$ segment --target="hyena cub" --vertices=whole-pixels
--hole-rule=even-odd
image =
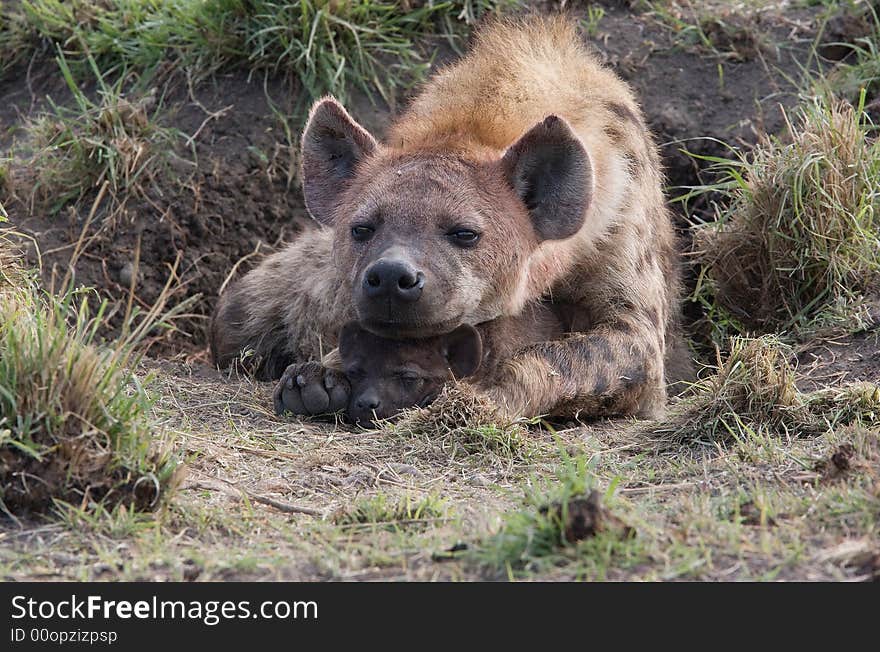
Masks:
[[[347,413],[352,421],[366,427],[373,425],[374,420],[390,418],[404,409],[416,406],[425,407],[435,399],[447,383],[466,378],[474,374],[482,362],[482,338],[473,326],[463,325],[448,334],[420,339],[393,340],[377,336],[365,330],[355,322],[349,322],[343,329],[339,337],[339,354],[344,372],[350,384],[350,395]]]
[[[478,386],[491,385],[500,364],[517,350],[547,339],[561,336],[563,329],[562,322],[548,304],[539,302],[527,306],[521,315],[511,318],[501,318],[475,327],[465,324],[446,334],[418,339],[387,339],[371,333],[355,322],[346,323],[339,335],[337,365],[343,374],[328,392],[332,397],[331,402],[323,403],[322,396],[312,397],[305,376],[290,379],[276,388],[274,401],[277,414],[289,411],[297,414],[339,411],[347,404],[347,413],[351,421],[370,427],[374,420],[389,418],[406,408],[427,406],[436,398],[447,383],[466,380]],[[310,400],[310,411],[302,404],[304,400]]]

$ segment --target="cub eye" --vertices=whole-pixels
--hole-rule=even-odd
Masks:
[[[455,228],[447,233],[447,236],[451,238],[455,243],[461,246],[472,246],[479,240],[480,234],[475,231],[469,229]]]
[[[404,386],[412,388],[419,387],[423,383],[423,379],[418,376],[411,374],[405,374],[398,377],[400,381]]]
[[[372,226],[366,225],[356,225],[351,228],[351,233],[354,240],[359,241],[366,241],[374,234],[375,230]]]

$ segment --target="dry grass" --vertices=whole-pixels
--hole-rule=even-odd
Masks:
[[[20,257],[14,246],[8,236],[8,231],[4,228],[0,227],[0,298],[7,294],[12,293],[21,282],[22,271],[20,265]],[[1,204],[0,206],[0,223],[1,225],[5,220]]]
[[[158,126],[155,117],[159,102],[154,94],[127,95],[123,92],[124,76],[111,85],[96,66],[94,60],[89,59],[97,86],[97,99],[91,100],[81,89],[81,85],[74,80],[65,58],[61,56],[57,59],[60,69],[74,100],[71,106],[59,106],[50,101],[50,109],[28,126],[28,141],[34,152],[27,164],[29,175],[35,181],[30,189],[32,199],[39,198],[53,214],[70,201],[76,201],[105,184],[116,206],[122,203],[132,194],[142,194],[153,183],[173,150],[179,136],[178,132]]]
[[[453,460],[474,455],[494,457],[509,461],[526,461],[536,452],[538,445],[536,438],[529,431],[528,426],[536,422],[525,420],[511,421],[502,415],[494,405],[484,397],[478,394],[468,384],[446,385],[439,397],[427,408],[407,411],[399,420],[386,426],[389,433],[397,437],[418,442],[423,446],[427,454],[433,453],[442,458]]]
[[[791,349],[774,336],[765,336],[758,338],[734,337],[730,343],[730,353],[711,375],[695,384],[693,395],[679,402],[665,422],[650,426],[651,430],[673,445],[699,443],[714,446],[720,443],[740,442],[768,435],[785,438],[796,436],[814,436],[837,427],[858,423],[874,423],[880,415],[880,386],[870,383],[858,383],[840,388],[828,388],[806,393],[799,391],[795,383],[795,368]]]
[[[744,432],[755,423],[776,430],[788,430],[803,425],[800,421],[802,402],[796,387],[794,370],[791,365],[791,351],[772,335],[761,338],[733,338],[730,343],[730,353],[711,376],[697,382],[693,389],[693,395],[680,403],[667,424],[659,426],[657,431],[675,440],[710,443],[743,436]]]
[[[815,101],[806,105],[784,140],[766,139],[749,158],[723,165],[728,181],[713,188],[726,190],[730,205],[722,211],[717,222],[697,227],[694,236],[696,255],[704,270],[703,282],[696,290],[697,295],[709,296],[740,332],[753,331],[763,332],[812,329],[818,325],[839,324],[858,329],[862,299],[880,287],[880,187],[876,181],[880,173],[880,143],[870,138],[870,126],[861,110],[843,101]]]

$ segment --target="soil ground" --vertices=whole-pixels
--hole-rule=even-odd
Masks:
[[[241,72],[219,75],[190,89],[181,81],[164,101],[160,122],[193,137],[166,175],[111,223],[87,229],[90,245],[77,264],[76,279],[114,299],[125,297],[138,241],[141,249],[136,299],[145,306],[154,302],[179,256],[177,298],[201,295],[179,329],[159,339],[143,366],[163,429],[174,436],[187,461],[188,473],[173,501],[153,518],[120,513],[93,525],[53,520],[6,521],[0,527],[0,575],[6,579],[477,579],[515,576],[531,579],[868,579],[880,574],[880,542],[876,522],[878,451],[876,435],[842,431],[815,438],[784,437],[761,446],[742,442],[730,450],[695,445],[672,450],[642,433],[643,424],[623,420],[563,426],[556,439],[546,430],[534,428],[534,452],[526,459],[466,455],[370,431],[278,418],[271,411],[271,385],[223,375],[207,365],[205,326],[220,288],[230,274],[241,274],[311,223],[291,171],[297,162],[275,106],[288,118],[297,100],[287,80],[255,78]],[[700,163],[680,150],[715,156],[726,153],[722,142],[748,149],[762,134],[782,132],[785,110],[796,105],[802,70],[818,64],[809,56],[820,28],[820,8],[806,3],[763,3],[761,11],[726,18],[736,29],[709,33],[713,48],[690,42],[638,3],[608,2],[591,38],[604,60],[635,87],[662,150],[670,187],[700,183]],[[637,533],[634,542],[567,554],[514,572],[467,553],[502,526],[504,514],[522,507],[523,490],[554,476],[563,449],[587,456],[602,490],[616,483],[617,511]],[[876,332],[811,343],[801,350],[799,383],[805,390],[855,380],[880,381],[880,357]],[[47,94],[60,103],[70,99],[53,63],[44,61],[15,71],[0,82],[0,148],[28,148],[21,128],[45,108]],[[42,261],[44,276],[65,267],[92,205],[52,216],[29,205],[23,187],[6,206],[15,227],[32,237],[26,251],[32,262]],[[442,516],[410,523],[342,525],[338,516],[364,497],[439,496]],[[391,112],[360,95],[351,106],[355,116],[379,135]],[[832,40],[851,40],[862,35],[836,22]],[[848,468],[829,474],[833,457],[846,446]],[[302,124],[290,118],[294,139]],[[587,2],[572,9],[587,17]]]

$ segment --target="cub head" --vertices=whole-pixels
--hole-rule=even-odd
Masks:
[[[306,205],[316,221],[335,228],[334,255],[341,274],[349,280],[357,319],[367,330],[389,337],[421,337],[449,332],[462,323],[478,323],[500,316],[507,299],[514,296],[525,278],[530,255],[542,241],[570,238],[582,227],[591,196],[592,170],[589,155],[564,120],[552,115],[526,132],[500,156],[478,160],[449,148],[409,150],[381,145],[333,99],[326,97],[313,107],[302,138],[302,175]]]
[[[482,348],[480,334],[471,325],[462,325],[449,334],[415,340],[394,340],[382,338],[365,330],[354,321],[343,326],[339,339],[339,350],[344,372],[349,379],[351,390],[348,414],[351,419],[365,426],[371,425],[374,420],[388,418],[403,409],[418,406],[424,407],[436,398],[445,383],[470,376],[479,368],[482,356]]]

